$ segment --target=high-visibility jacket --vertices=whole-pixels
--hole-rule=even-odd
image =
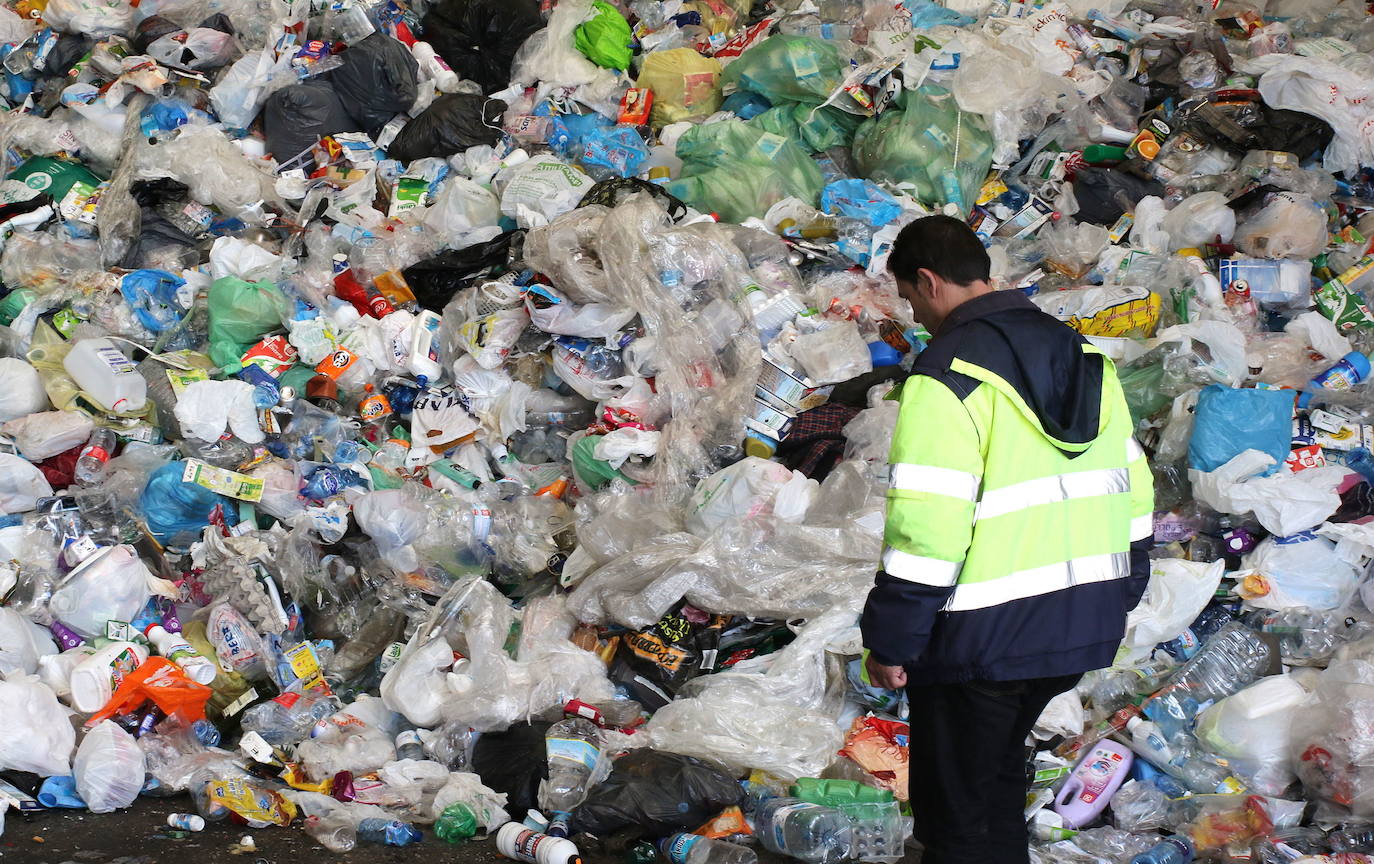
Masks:
[[[891,450],[884,553],[862,620],[864,644],[880,663],[906,666],[911,683],[1022,679],[1073,674],[1110,665],[1124,633],[1126,615],[1138,602],[1148,578],[1153,508],[1152,480],[1112,363],[1100,350],[1015,291],[998,291],[969,300],[946,318],[900,389],[900,410]]]

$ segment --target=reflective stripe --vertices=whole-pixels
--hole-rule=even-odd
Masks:
[[[959,584],[944,607],[944,611],[955,612],[985,608],[1066,589],[1078,585],[1124,578],[1129,574],[1129,560],[1126,552],[1085,557],[1012,573],[1007,576],[983,582]]]
[[[1131,520],[1130,527],[1129,538],[1132,542],[1149,538],[1153,536],[1153,514],[1147,514],[1145,515],[1136,517]]]
[[[1143,450],[1133,436],[1129,436],[1126,440],[1126,460],[1128,464],[1145,455]]]
[[[949,587],[956,584],[962,568],[962,562],[956,562],[910,554],[889,546],[882,556],[883,569],[888,575],[910,582],[937,587]]]
[[[902,463],[895,463],[890,466],[890,488],[896,490],[937,494],[973,501],[977,501],[980,477],[971,473],[940,467]]]
[[[985,492],[975,512],[975,520],[999,516],[1039,505],[1063,502],[1071,499],[1125,493],[1131,490],[1129,471],[1124,468],[1085,471],[1040,478]]]

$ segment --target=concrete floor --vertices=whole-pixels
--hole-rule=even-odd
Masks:
[[[252,830],[226,823],[211,824],[202,832],[178,837],[164,824],[168,812],[192,812],[190,798],[180,796],[166,799],[140,798],[133,808],[113,814],[96,815],[76,810],[42,811],[26,817],[11,809],[6,815],[4,833],[0,840],[0,864],[365,864],[510,864],[510,860],[497,855],[492,841],[448,845],[427,831],[423,842],[403,849],[365,844],[346,854],[333,853],[315,844],[298,826]],[[582,848],[587,864],[625,864],[624,857],[600,854],[594,849]],[[790,859],[761,852],[760,864],[786,864]],[[251,833],[257,849],[251,852],[240,849],[238,839]],[[918,857],[910,854],[898,864],[918,864]]]

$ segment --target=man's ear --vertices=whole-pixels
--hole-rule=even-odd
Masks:
[[[917,272],[917,288],[929,300],[936,300],[941,296],[943,287],[940,279],[934,272],[926,268],[920,268]]]

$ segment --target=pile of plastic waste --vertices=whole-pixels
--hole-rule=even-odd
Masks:
[[[331,0],[18,0],[0,16],[0,672],[0,803],[27,813],[74,806],[102,814],[162,795],[174,831],[214,822],[302,828],[329,850],[494,836],[503,855],[541,864],[567,864],[582,849],[688,864],[750,864],[753,844],[817,864],[900,859],[909,835],[906,696],[863,683],[857,620],[882,547],[887,454],[897,406],[883,399],[927,340],[885,269],[899,228],[930,212],[965,218],[988,244],[998,288],[1021,291],[1114,358],[1158,486],[1153,575],[1115,663],[1050,704],[1027,752],[1035,862],[1372,861],[1374,852],[1374,388],[1374,16],[1353,0],[946,0]]]

